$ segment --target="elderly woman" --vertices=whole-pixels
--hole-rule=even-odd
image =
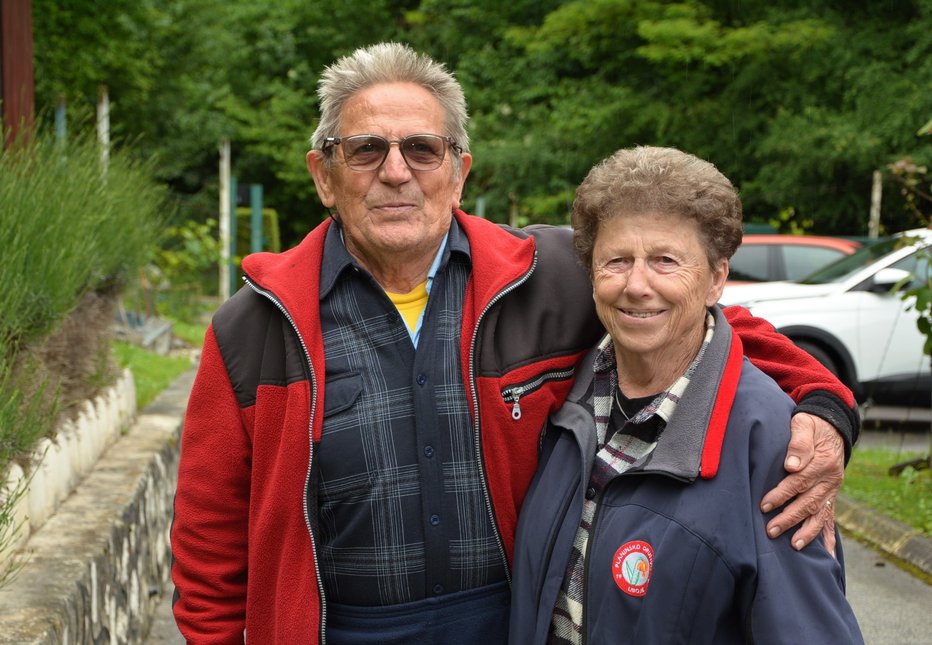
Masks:
[[[741,343],[716,305],[728,274],[728,260],[742,240],[742,206],[733,185],[711,164],[672,148],[641,147],[622,150],[592,169],[578,190],[572,217],[577,255],[590,274],[598,314],[608,333],[587,357],[564,407],[552,415],[544,432],[540,464],[521,511],[514,562],[513,601],[510,635],[512,643],[859,643],[863,639],[846,598],[840,544],[836,561],[818,540],[800,552],[793,550],[788,533],[773,541],[765,533],[766,518],[758,511],[758,500],[782,479],[792,402],[773,381],[742,357]]]

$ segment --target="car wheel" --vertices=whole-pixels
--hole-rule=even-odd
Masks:
[[[794,341],[797,346],[805,351],[818,361],[835,376],[841,380],[841,376],[839,368],[836,362],[829,353],[816,344],[805,341]]]

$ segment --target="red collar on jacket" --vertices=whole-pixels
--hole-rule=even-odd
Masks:
[[[319,370],[312,375],[317,385],[324,382],[324,357],[321,336],[319,308],[320,274],[324,242],[333,220],[328,219],[312,230],[297,246],[281,253],[262,252],[245,256],[242,265],[247,279],[256,287],[272,294],[290,315],[307,347],[313,368]],[[535,245],[533,238],[521,232],[512,233],[489,221],[469,215],[457,209],[453,214],[469,240],[472,268],[463,307],[463,357],[467,356],[474,326],[482,310],[495,295],[529,269],[534,259]],[[314,440],[319,442],[324,396],[317,396],[315,408]]]

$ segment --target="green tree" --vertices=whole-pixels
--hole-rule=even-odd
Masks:
[[[267,205],[280,212],[284,245],[291,245],[327,214],[314,197],[303,159],[316,118],[316,83],[323,66],[356,47],[382,40],[403,40],[447,63],[464,85],[472,114],[471,137],[476,160],[466,192],[465,207],[475,209],[483,196],[491,218],[506,222],[513,210],[521,222],[566,222],[575,187],[592,165],[619,147],[641,144],[674,145],[711,160],[740,186],[749,218],[765,222],[783,212],[795,212],[795,227],[810,221],[816,233],[865,233],[872,172],[908,155],[919,165],[932,163],[930,144],[912,135],[916,120],[927,115],[932,67],[932,0],[879,0],[873,3],[743,0],[513,0],[352,0],[336,3],[313,0],[67,0],[33,0],[38,103],[49,111],[63,95],[71,107],[89,112],[100,84],[109,86],[115,133],[140,156],[157,159],[159,175],[181,204],[180,219],[204,222],[217,212],[217,143],[226,135],[233,141],[233,171],[242,183],[263,183]],[[903,198],[888,174],[883,206],[887,229],[898,230],[915,224],[902,208]]]
[[[565,202],[553,180],[565,169],[564,185],[575,185],[589,166],[619,147],[641,143],[679,146],[716,162],[742,189],[749,216],[765,221],[788,208],[823,232],[864,233],[872,172],[903,149],[925,155],[903,128],[929,100],[922,96],[932,75],[929,63],[929,2],[886,3],[881,10],[830,3],[815,10],[809,3],[719,3],[619,0],[562,3],[537,23],[506,30],[507,44],[491,55],[512,62],[513,76],[486,60],[476,65],[480,73],[500,75],[484,93],[502,92],[495,105],[504,113],[478,111],[476,133],[497,129],[506,154],[489,179],[479,161],[476,168],[481,181],[509,184],[498,192],[522,194],[524,200],[554,206]],[[529,163],[544,165],[546,178],[526,177]],[[899,214],[897,194],[889,190],[885,211]],[[891,95],[909,98],[895,115],[888,99]],[[523,144],[531,148],[525,156],[515,152]],[[901,215],[892,224],[901,229]]]

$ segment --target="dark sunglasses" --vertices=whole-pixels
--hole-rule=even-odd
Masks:
[[[322,146],[322,151],[327,152],[334,146],[342,144],[344,161],[350,169],[360,172],[376,170],[384,163],[392,144],[397,144],[404,160],[410,169],[416,171],[427,171],[439,168],[442,164],[448,145],[457,153],[463,152],[453,138],[430,134],[414,134],[392,142],[378,135],[362,134],[345,137],[327,137]]]

